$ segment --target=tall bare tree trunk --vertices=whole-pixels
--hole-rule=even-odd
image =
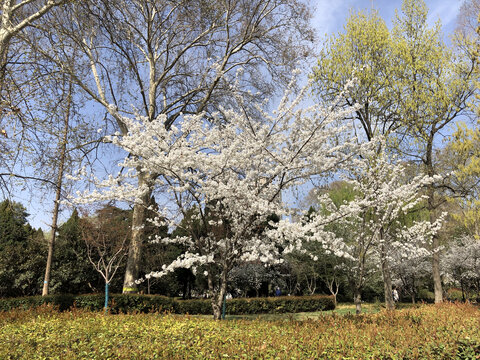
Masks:
[[[42,296],[48,295],[51,270],[53,260],[54,248],[56,236],[59,208],[61,196],[63,175],[66,157],[66,149],[68,138],[69,125],[70,111],[72,99],[72,82],[70,81],[67,99],[64,122],[64,130],[63,137],[59,145],[60,154],[56,184],[56,193],[53,212],[51,230],[51,236],[48,243],[48,251],[46,267],[42,292]]]
[[[126,268],[125,272],[123,288],[123,294],[133,294],[138,293],[138,287],[135,281],[139,279],[143,244],[145,219],[146,215],[145,212],[151,197],[151,187],[149,190],[144,192],[141,198],[141,203],[136,203],[134,206],[132,222],[132,237],[130,242]],[[146,186],[150,186],[151,177],[147,174],[139,171],[138,182],[139,187]]]
[[[439,303],[443,302],[443,293],[442,282],[440,272],[440,254],[437,250],[440,245],[438,236],[434,234],[432,243],[433,245],[434,253],[432,257],[432,267],[434,286],[435,303]]]
[[[395,308],[395,304],[393,298],[392,287],[392,283],[390,269],[385,255],[385,258],[383,253],[384,249],[384,245],[382,245],[382,259],[381,263],[384,285],[385,305],[387,310],[392,310]]]
[[[438,250],[440,246],[439,236],[436,234],[433,235],[432,244],[433,255],[432,258],[432,271],[434,286],[435,303],[439,303],[443,302],[443,293],[441,276],[440,271],[440,254]],[[426,159],[425,163],[428,176],[434,176],[433,157],[433,134],[429,140],[427,144],[426,155]],[[434,214],[435,207],[434,196],[434,184],[429,184],[427,191],[428,201],[427,206],[430,216],[430,221],[433,222],[436,220]]]

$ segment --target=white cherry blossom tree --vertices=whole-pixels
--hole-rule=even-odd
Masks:
[[[355,107],[338,111],[334,104],[326,108],[318,105],[303,108],[301,102],[307,90],[303,89],[297,97],[288,90],[276,110],[269,112],[261,104],[256,108],[262,115],[262,121],[252,120],[247,114],[225,109],[206,120],[203,115],[184,115],[178,123],[166,130],[164,114],[151,121],[146,121],[139,116],[135,119],[122,118],[129,131],[126,135],[113,137],[109,140],[134,155],[124,160],[121,166],[130,169],[122,178],[112,178],[102,183],[104,191],[81,195],[80,201],[114,199],[130,199],[138,202],[149,188],[161,189],[161,197],[167,205],[159,208],[157,218],[150,221],[160,226],[167,224],[174,227],[188,211],[193,211],[202,231],[190,231],[189,236],[155,239],[164,243],[173,242],[181,244],[188,250],[161,270],[147,276],[162,276],[180,267],[203,271],[207,277],[214,318],[219,320],[229,272],[234,266],[244,262],[281,263],[280,252],[297,247],[297,237],[273,236],[268,238],[264,233],[270,215],[289,216],[289,210],[281,200],[282,190],[301,184],[313,176],[324,175],[335,170],[353,156],[358,146],[353,140],[353,135],[342,121]],[[134,181],[137,171],[160,175],[147,186],[139,186]],[[236,97],[241,109],[244,97]]]
[[[298,225],[293,232],[301,234],[311,241],[320,241],[333,253],[350,260],[352,264],[350,279],[352,284],[357,314],[361,312],[361,295],[370,265],[374,264],[381,268],[384,281],[386,307],[393,310],[392,284],[390,267],[391,255],[400,253],[402,257],[427,253],[428,243],[440,226],[441,219],[433,224],[428,221],[418,221],[408,225],[402,225],[400,221],[401,217],[414,209],[423,199],[421,192],[426,185],[431,183],[435,180],[427,176],[419,176],[408,179],[405,175],[405,166],[384,152],[384,143],[380,140],[374,140],[362,148],[361,156],[352,159],[349,170],[345,178],[346,182],[351,185],[356,195],[352,201],[337,205],[325,194],[320,202],[327,211],[317,213],[307,224]],[[334,224],[343,229],[341,236],[328,229],[330,224]],[[279,231],[292,233],[292,229],[288,230],[288,224],[280,224]]]
[[[439,228],[441,220],[433,224],[428,221],[419,221],[409,225],[402,225],[400,221],[402,216],[406,215],[409,211],[414,211],[416,206],[425,198],[420,194],[427,184],[431,184],[435,179],[422,175],[411,178],[407,178],[404,164],[387,155],[384,151],[371,148],[369,152],[360,159],[354,160],[354,167],[353,176],[350,182],[359,194],[358,198],[351,204],[347,205],[355,211],[355,216],[348,219],[349,223],[353,220],[356,224],[355,229],[358,233],[356,237],[358,246],[354,246],[354,254],[363,261],[358,263],[359,275],[355,290],[355,301],[357,308],[361,305],[361,275],[364,261],[363,254],[368,253],[370,247],[379,261],[384,282],[385,304],[387,309],[394,309],[394,303],[392,293],[391,264],[392,260],[391,255],[395,252],[405,258],[415,255],[427,253],[428,244],[432,236]],[[349,210],[343,208],[342,213]]]
[[[471,290],[474,292],[477,298],[480,291],[480,242],[472,236],[464,236],[456,240],[455,244],[450,247],[442,259],[442,266],[444,273],[444,277],[448,279],[455,285],[460,285],[462,292],[462,296],[464,300],[468,298]]]
[[[431,278],[432,274],[431,263],[431,256],[418,256],[412,255],[407,260],[401,252],[397,253],[393,252],[392,255],[393,260],[391,264],[393,282],[404,296],[410,296],[413,305],[417,300],[418,292],[420,287],[425,285],[426,280]]]

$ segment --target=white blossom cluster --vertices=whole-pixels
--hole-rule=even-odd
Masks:
[[[468,286],[478,287],[478,285],[480,278],[480,242],[472,236],[465,236],[457,240],[457,243],[450,247],[442,258],[442,268],[444,271],[444,279],[448,282],[454,283],[455,285]]]
[[[351,214],[339,220],[363,224],[358,236],[370,239],[370,245],[374,251],[378,251],[380,244],[387,248],[388,253],[394,251],[406,258],[427,255],[432,236],[440,229],[443,221],[443,216],[433,223],[429,221],[415,221],[411,224],[402,224],[399,220],[417,207],[427,197],[422,194],[427,185],[439,180],[439,178],[420,175],[409,178],[406,173],[406,165],[401,162],[397,162],[395,156],[390,156],[383,150],[378,150],[378,146],[382,149],[386,146],[381,138],[371,144],[371,148],[365,148],[362,156],[353,160],[347,181],[358,195],[354,201],[340,207],[340,214]]]
[[[280,233],[286,238],[297,238],[296,243],[290,243],[286,250],[300,250],[304,241],[316,241],[322,243],[323,247],[351,262],[351,269],[356,282],[360,288],[367,275],[369,265],[392,264],[400,258],[404,259],[425,257],[431,254],[429,250],[432,237],[441,227],[445,214],[433,223],[429,221],[414,221],[410,223],[403,221],[409,212],[415,212],[425,198],[422,194],[426,186],[439,179],[426,176],[407,177],[406,166],[382,150],[385,146],[383,139],[376,139],[361,148],[357,156],[351,159],[344,177],[345,184],[349,184],[355,194],[355,199],[336,206],[327,194],[320,197],[318,202],[322,205],[320,210],[303,223],[291,223],[286,220],[281,222],[277,228],[271,231]],[[343,234],[349,234],[342,239],[334,229],[342,229]]]
[[[147,185],[154,189],[162,189],[162,199],[169,199],[169,205],[159,210],[154,223],[171,225],[180,222],[179,212],[185,215],[189,211],[194,213],[192,220],[198,222],[203,230],[201,234],[192,233],[187,237],[156,239],[163,242],[178,242],[189,249],[171,264],[149,276],[160,276],[181,266],[195,269],[198,265],[215,263],[228,272],[236,263],[244,261],[278,262],[280,249],[293,247],[298,237],[294,233],[287,238],[279,232],[267,238],[262,230],[269,226],[268,217],[273,214],[282,217],[290,213],[281,199],[281,191],[287,188],[300,185],[312,176],[323,175],[335,170],[355,154],[358,146],[349,133],[349,128],[343,120],[358,107],[338,110],[334,104],[328,107],[317,105],[302,107],[302,100],[307,90],[303,89],[298,96],[292,96],[292,91],[288,90],[276,110],[268,112],[264,103],[256,108],[261,117],[254,119],[247,114],[227,109],[207,120],[203,114],[182,116],[177,123],[167,129],[164,124],[167,116],[161,115],[154,121],[150,122],[139,116],[134,119],[124,118],[123,122],[128,128],[128,136],[112,136],[107,139],[132,155],[119,164],[129,170],[127,177],[138,171],[149,174],[153,181]],[[103,182],[104,191],[81,195],[83,201],[102,200],[109,198],[120,200],[140,199],[146,189],[136,188],[122,177]]]

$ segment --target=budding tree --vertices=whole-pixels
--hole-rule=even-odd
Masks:
[[[309,25],[310,13],[306,4],[300,0],[263,1],[173,0],[158,1],[150,0],[102,0],[76,2],[69,6],[49,14],[48,19],[36,28],[47,35],[40,49],[44,55],[68,73],[93,102],[91,106],[103,108],[123,135],[128,135],[129,127],[123,120],[123,116],[134,117],[132,106],[141,116],[137,119],[146,123],[162,117],[166,129],[182,118],[182,114],[208,114],[207,119],[223,105],[234,106],[233,97],[229,85],[234,80],[237,69],[243,68],[244,72],[238,88],[245,92],[251,91],[257,98],[269,96],[288,82],[290,71],[309,55],[314,33]],[[151,193],[144,192],[142,202],[137,202],[134,207],[132,239],[125,277],[124,292],[134,292],[138,290],[133,282],[139,275],[142,249],[143,227],[146,218],[144,204],[148,203]],[[139,186],[150,186],[160,174],[137,171]],[[80,49],[73,57],[63,49]],[[246,102],[242,111],[255,112]]]

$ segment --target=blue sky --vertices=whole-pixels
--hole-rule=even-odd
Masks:
[[[320,40],[324,38],[325,34],[333,34],[341,30],[346,21],[351,9],[356,10],[362,10],[374,8],[379,11],[380,16],[386,21],[387,26],[391,26],[392,19],[395,15],[395,9],[401,10],[402,0],[311,0],[311,4],[316,8],[312,25],[317,31]],[[437,20],[441,21],[446,40],[456,27],[456,19],[463,0],[432,0],[426,2],[429,12],[428,22],[433,25]],[[49,225],[51,221],[51,213],[53,206],[53,201],[47,196],[43,201],[33,200],[28,204],[29,200],[26,194],[20,194],[14,200],[19,201],[25,205],[31,215],[28,219],[31,225],[35,228],[41,227],[45,230],[49,230]],[[70,209],[65,209],[61,215],[60,220],[65,221],[70,214]]]

